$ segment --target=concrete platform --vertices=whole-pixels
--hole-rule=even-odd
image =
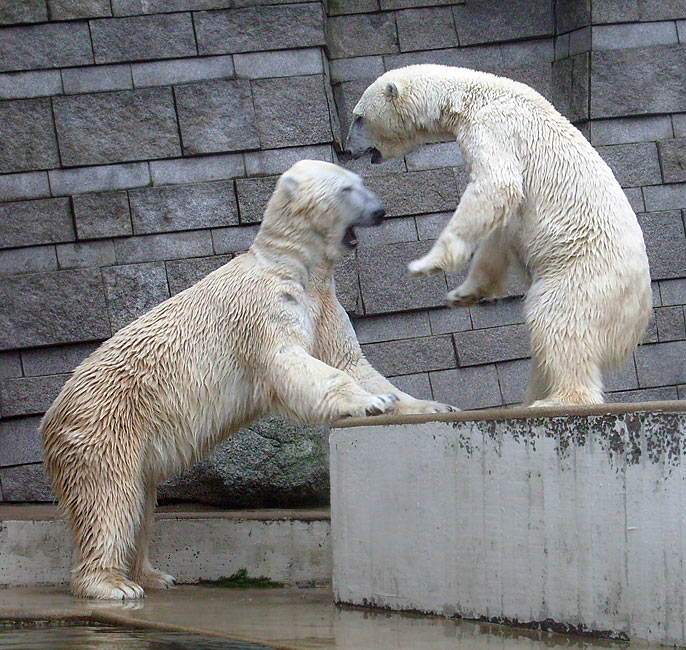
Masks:
[[[586,650],[624,650],[628,645],[599,640],[575,638],[535,630],[518,630],[502,626],[432,617],[420,617],[399,613],[369,611],[335,606],[330,588],[302,588],[230,590],[196,586],[181,586],[168,591],[152,592],[142,601],[115,602],[79,600],[68,595],[63,588],[18,588],[0,589],[0,619],[78,620],[114,624],[130,627],[191,633],[259,643],[283,650],[447,650],[451,649],[546,650],[553,648],[582,648]]]
[[[333,590],[337,602],[432,613],[603,636],[686,646],[686,609],[686,401],[676,402],[608,405],[567,409],[519,409],[398,418],[392,416],[343,422],[331,434],[332,535],[334,559]]]
[[[330,520],[329,509],[248,510],[228,511],[194,505],[160,506],[157,513],[151,541],[151,560],[156,567],[175,576],[180,583],[189,583],[229,576],[245,568],[250,576],[262,576],[287,584],[330,584],[331,573]],[[60,585],[68,582],[72,562],[71,537],[66,521],[62,519],[55,505],[20,505],[0,504],[0,586]]]

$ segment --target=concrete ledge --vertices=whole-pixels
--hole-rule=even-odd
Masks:
[[[330,584],[331,574],[330,523],[328,509],[227,511],[189,506],[166,506],[158,510],[151,542],[151,559],[154,566],[175,576],[180,583],[189,583],[229,576],[245,568],[250,576],[263,576],[288,584]],[[71,537],[66,520],[60,518],[56,507],[47,505],[1,505],[0,510],[0,586],[30,586],[63,584],[68,581],[72,562]]]
[[[686,584],[686,401],[669,403],[624,404],[544,410],[514,409],[433,417],[377,418],[353,421],[349,428],[338,428],[331,433],[332,538],[334,559],[334,596],[338,602],[463,617],[524,626],[686,646],[684,599]]]

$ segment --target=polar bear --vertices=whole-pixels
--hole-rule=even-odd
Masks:
[[[160,304],[105,342],[77,368],[41,422],[45,463],[61,505],[70,520],[78,556],[71,583],[74,594],[87,598],[142,598],[143,587],[162,588],[173,584],[173,578],[153,568],[148,559],[148,538],[154,514],[157,484],[210,452],[215,445],[261,415],[274,411],[302,423],[328,423],[341,417],[367,414],[437,412],[455,410],[447,405],[416,399],[398,390],[374,370],[363,355],[347,315],[334,295],[333,266],[344,251],[357,245],[353,227],[379,224],[384,214],[381,203],[357,175],[327,162],[299,161],[280,177],[252,247],[190,288]]]
[[[471,179],[455,212],[428,254],[408,265],[412,274],[428,274],[443,270],[454,274],[475,254],[465,281],[447,295],[448,304],[464,306],[501,296],[509,264],[519,265],[529,284],[524,310],[531,340],[532,367],[526,403],[535,407],[550,404],[591,404],[603,402],[602,373],[621,364],[641,340],[652,311],[649,269],[643,237],[635,215],[610,169],[579,131],[536,91],[521,83],[487,73],[441,65],[416,65],[386,72],[367,88],[354,109],[346,148],[356,157],[371,151],[373,162],[403,155],[437,134],[457,138]]]

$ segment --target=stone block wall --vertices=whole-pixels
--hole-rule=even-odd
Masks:
[[[288,3],[277,0],[24,0],[0,0],[0,485],[3,500],[44,500],[51,494],[41,472],[37,423],[74,367],[103,340],[154,305],[190,285],[250,245],[277,175],[304,157],[336,162],[353,106],[368,83],[389,68],[420,62],[461,65],[503,74],[534,86],[578,125],[613,168],[638,214],[646,237],[653,276],[655,317],[644,343],[623,370],[607,380],[610,401],[686,398],[686,234],[686,16],[680,0],[537,2],[533,0],[336,0]],[[404,390],[471,409],[519,402],[526,384],[528,347],[521,306],[522,284],[513,277],[508,298],[497,304],[450,311],[443,307],[444,293],[461,280],[454,277],[409,278],[405,263],[426,251],[455,207],[467,180],[457,145],[438,141],[400,159],[372,167],[367,160],[342,163],[360,173],[385,202],[389,217],[381,228],[361,231],[359,251],[340,263],[337,289],[372,363]]]

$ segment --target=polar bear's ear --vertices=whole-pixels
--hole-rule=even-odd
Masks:
[[[394,81],[389,81],[386,85],[383,92],[385,97],[392,100],[397,99],[399,95],[399,90],[397,85]]]
[[[284,174],[281,178],[279,184],[282,190],[286,192],[289,196],[293,195],[299,186],[299,182],[293,175],[289,174]]]

